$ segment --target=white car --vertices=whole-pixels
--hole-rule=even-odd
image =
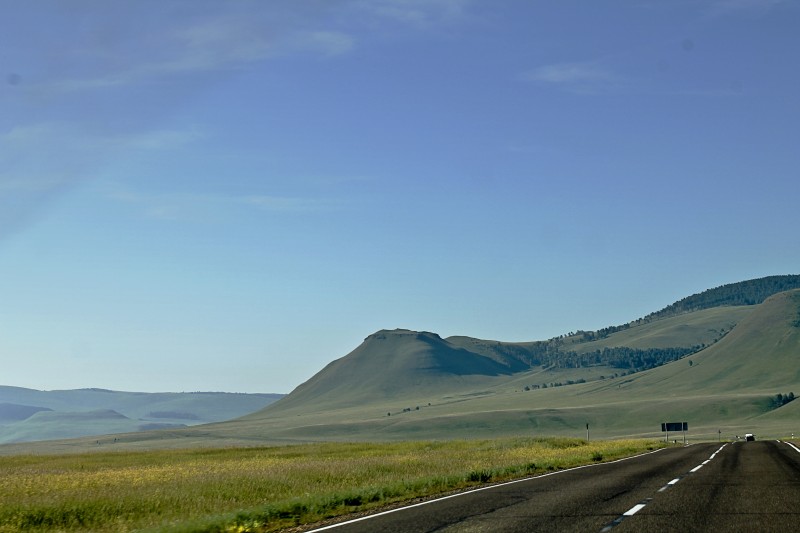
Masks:
[[[747,433],[745,436],[745,441],[755,441],[755,435],[751,433]]]

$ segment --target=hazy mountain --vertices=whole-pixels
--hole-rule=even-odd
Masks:
[[[144,430],[165,427],[187,426],[233,419],[258,410],[281,398],[281,394],[242,394],[211,392],[183,393],[148,393],[115,391],[94,388],[88,389],[45,391],[0,385],[0,443],[72,437]]]
[[[4,403],[0,403],[0,424],[17,422],[28,418],[40,411],[49,411],[50,409],[42,407],[15,404],[3,402]]]

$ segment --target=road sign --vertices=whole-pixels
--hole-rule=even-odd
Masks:
[[[678,431],[682,431],[684,439],[684,444],[686,444],[686,431],[688,431],[688,422],[669,422],[671,423],[663,422],[662,425],[662,432],[666,433],[665,437],[665,441],[669,441],[669,432],[671,431],[675,432]]]

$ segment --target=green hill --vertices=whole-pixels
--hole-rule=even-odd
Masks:
[[[587,423],[595,437],[659,436],[661,421],[689,421],[691,438],[714,439],[752,432],[762,436],[800,434],[800,402],[784,402],[800,392],[800,288],[767,296],[759,304],[727,305],[731,302],[752,301],[752,287],[759,287],[759,294],[779,287],[788,277],[776,277],[762,283],[746,282],[710,292],[703,299],[685,301],[725,302],[718,307],[705,307],[636,320],[622,327],[565,335],[545,341],[510,343],[459,336],[444,339],[433,333],[398,330],[376,332],[349,354],[332,362],[282,400],[241,418],[219,423],[162,431],[132,433],[115,438],[114,445],[121,448],[240,445],[337,440],[445,439],[537,434],[584,436]],[[718,299],[738,286],[749,296]],[[76,450],[96,443],[86,439],[70,443]],[[16,448],[1,447],[0,453],[15,453]]]
[[[434,333],[404,330],[380,331],[367,337],[362,344],[346,356],[332,362],[285,398],[270,407],[270,412],[293,410],[325,410],[335,407],[350,407],[387,400],[430,398],[446,391],[451,394],[493,390],[515,383],[522,389],[587,382],[660,365],[690,354],[716,342],[753,311],[755,305],[707,309],[647,322],[620,330],[597,340],[586,341],[582,334],[535,342],[512,343],[457,336],[443,339]]]
[[[800,288],[800,275],[783,275],[781,276],[772,276],[723,285],[682,299],[675,303],[659,311],[647,316],[644,320],[666,317],[682,313],[717,307],[728,306],[758,305],[774,294]]]
[[[485,382],[486,378],[510,375],[521,368],[520,364],[514,359],[505,360],[466,350],[452,344],[433,333],[397,329],[392,331],[383,330],[368,336],[361,345],[348,355],[331,363],[309,380],[298,387],[288,396],[282,400],[281,409],[316,409],[353,406],[369,402],[380,401],[403,396],[412,391],[416,394],[432,394],[442,390],[470,389]]]
[[[642,321],[598,338],[577,334],[539,343],[503,343],[460,337],[436,340],[436,345],[450,350],[454,347],[496,362],[513,373],[490,371],[472,373],[438,372],[420,380],[420,371],[428,367],[419,363],[409,375],[403,370],[420,354],[427,355],[414,331],[394,336],[389,344],[379,345],[371,337],[355,351],[325,369],[285,399],[239,421],[256,433],[267,427],[273,437],[302,440],[349,438],[445,438],[451,436],[514,434],[530,430],[578,434],[588,421],[602,435],[658,433],[660,421],[692,419],[692,426],[710,432],[711,425],[736,426],[757,419],[777,429],[778,413],[797,409],[791,403],[776,409],[769,399],[776,394],[800,391],[800,291],[795,290],[771,296],[760,304],[708,308]],[[537,364],[536,354],[549,353],[567,357],[623,346],[641,351],[687,346],[692,349],[677,360],[639,371],[600,364],[568,369]],[[450,361],[476,360],[459,351]],[[349,401],[335,401],[340,394]]]
[[[676,365],[660,372],[640,376],[635,381],[637,387],[645,388],[649,391],[663,391],[671,394],[697,392],[721,394],[750,392],[767,393],[777,393],[788,387],[797,386],[800,392],[800,326],[797,322],[800,311],[800,290],[794,290],[772,296],[759,306],[756,311],[742,320],[732,331],[716,344],[689,358],[685,364]]]

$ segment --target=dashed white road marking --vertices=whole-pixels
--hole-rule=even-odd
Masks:
[[[682,479],[680,478],[675,478],[659,489],[658,492],[662,492],[666,490],[677,483]]]
[[[632,516],[642,509],[647,505],[645,504],[641,503],[636,505],[624,513],[623,512],[623,516]]]
[[[557,475],[577,470],[584,469],[610,464],[622,462],[652,454],[662,451],[664,447],[656,450],[645,452],[640,454],[602,463],[594,463],[543,474],[490,485],[429,500],[414,504],[404,506],[332,524],[313,529],[306,533],[314,533],[334,529],[342,526],[375,518],[381,516],[419,507],[481,491],[489,490],[503,486],[526,482]]]
[[[607,533],[622,522],[626,518],[634,515],[646,506],[653,498],[649,498],[634,506],[616,519],[601,529],[601,533]],[[706,460],[691,470],[687,474],[696,472],[714,459],[716,455],[722,451],[727,445],[727,443],[717,450]],[[670,481],[656,492],[661,493],[678,483],[685,476],[681,476]],[[796,450],[800,453],[800,449],[797,448],[790,444]]]

